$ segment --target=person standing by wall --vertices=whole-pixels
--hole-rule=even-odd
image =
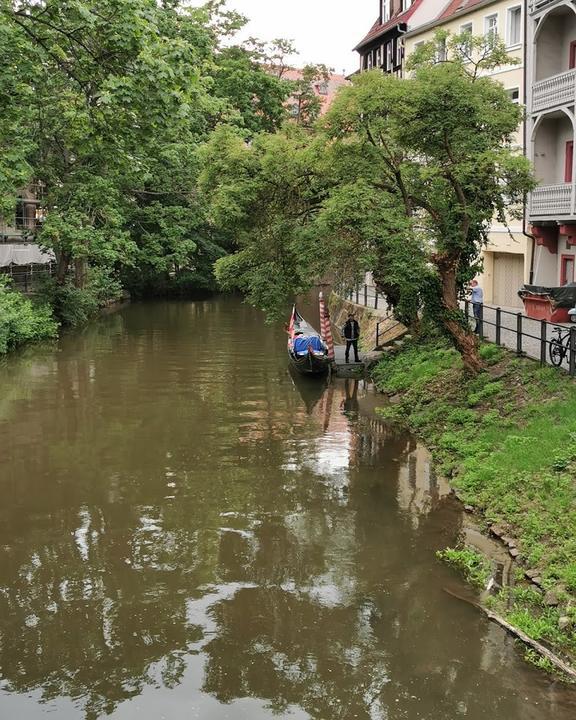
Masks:
[[[342,330],[342,334],[346,341],[345,359],[346,363],[349,363],[350,348],[354,349],[355,360],[356,364],[360,362],[358,351],[358,342],[360,334],[360,327],[353,313],[349,313],[347,322],[346,322]]]

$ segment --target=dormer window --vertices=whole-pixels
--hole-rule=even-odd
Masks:
[[[391,0],[381,0],[381,22],[386,23],[390,18],[390,4]]]

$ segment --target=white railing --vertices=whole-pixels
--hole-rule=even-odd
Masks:
[[[573,197],[573,186],[570,182],[565,184],[557,185],[541,186],[534,190],[531,195],[530,214],[534,217],[551,216],[572,215]]]
[[[529,8],[529,12],[532,14],[537,13],[554,5],[561,3],[561,0],[530,0]]]
[[[534,84],[532,98],[532,112],[536,113],[545,110],[558,106],[576,103],[576,69],[572,69],[559,74],[545,79]]]

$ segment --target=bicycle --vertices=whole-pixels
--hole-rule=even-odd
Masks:
[[[551,364],[556,367],[560,367],[568,354],[570,346],[570,328],[563,335],[563,327],[556,326],[554,329],[555,336],[550,340],[549,353]]]

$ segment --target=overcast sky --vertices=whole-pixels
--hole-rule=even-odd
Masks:
[[[228,0],[228,6],[240,12],[249,18],[250,22],[240,37],[254,36],[265,41],[280,37],[294,40],[300,54],[294,64],[302,66],[308,62],[325,63],[339,73],[344,70],[349,73],[357,69],[359,62],[358,55],[351,50],[363,37],[368,31],[378,15],[378,0]],[[191,0],[192,5],[203,5],[202,0]]]

